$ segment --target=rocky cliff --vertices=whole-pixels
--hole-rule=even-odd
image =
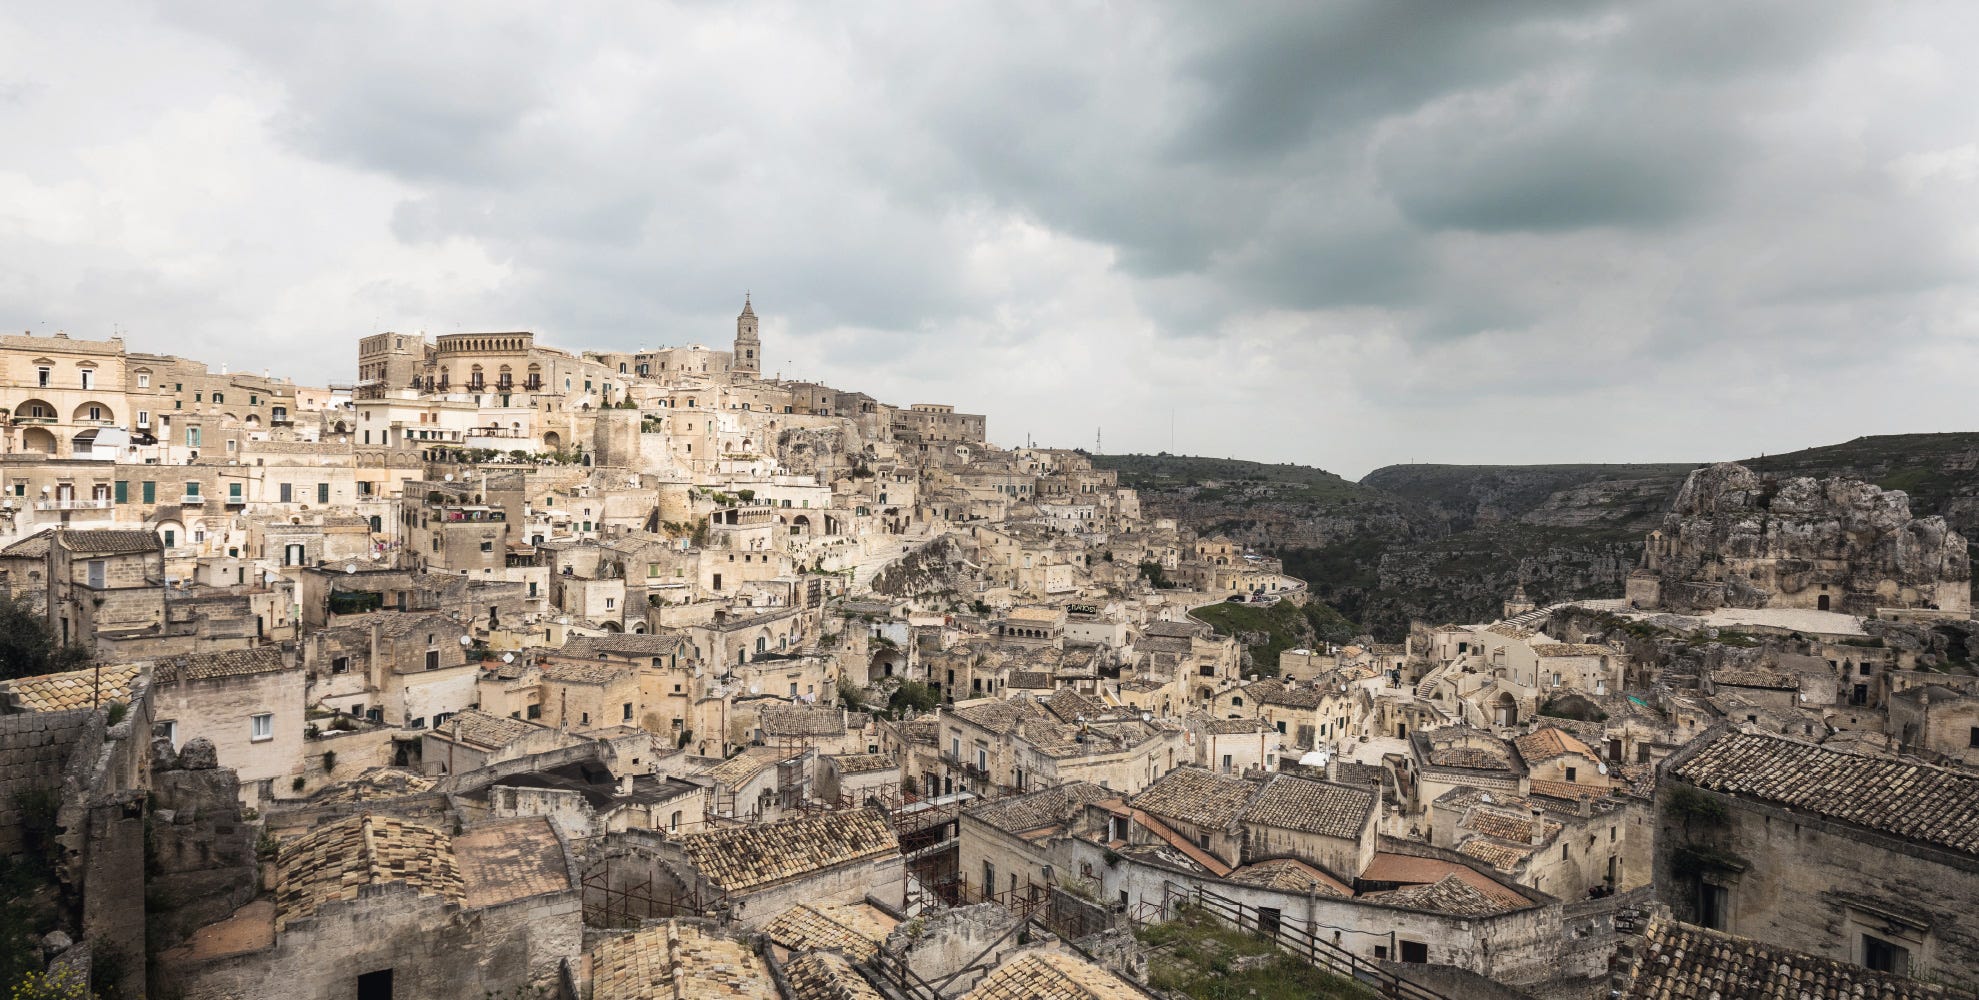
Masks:
[[[1173,517],[1200,530],[1222,532],[1284,558],[1287,571],[1311,582],[1315,594],[1387,641],[1401,636],[1409,620],[1468,621],[1489,617],[1522,577],[1536,601],[1620,596],[1629,572],[1639,564],[1644,535],[1660,525],[1696,464],[1481,466],[1404,465],[1376,470],[1356,484],[1315,468],[1165,456],[1095,456],[1096,465],[1120,470],[1123,484],[1140,489],[1149,515]],[[1939,516],[1968,540],[1979,536],[1979,433],[1874,436],[1837,445],[1747,460],[1742,464],[1760,475],[1853,479],[1908,494],[1913,517]]]
[[[1644,567],[1659,578],[1663,605],[1679,612],[1717,607],[1803,607],[1869,613],[1882,606],[1969,607],[1971,577],[1967,541],[1940,516],[1913,517],[1908,495],[1854,479],[1764,476],[1742,465],[1725,463],[1697,470],[1689,475],[1644,553]]]

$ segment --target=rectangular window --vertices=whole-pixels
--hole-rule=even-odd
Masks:
[[[622,706],[622,719],[625,721],[631,721],[633,717],[633,703],[624,703]]]
[[[140,409],[137,413],[136,425],[141,428],[149,427],[150,423],[150,418],[149,411]]]
[[[199,497],[201,485],[199,481],[188,481],[185,485],[185,491],[184,495],[187,497]]]
[[[292,502],[292,484],[288,483],[281,483],[278,488],[279,496],[279,502],[284,503],[288,503]]]
[[[326,482],[317,484],[317,502],[320,504],[326,504],[330,502],[330,484]]]
[[[1565,770],[1566,781],[1574,783],[1577,779],[1577,769],[1574,767],[1566,767]]]
[[[243,496],[243,484],[237,482],[229,483],[229,501],[232,503],[238,503],[242,502]]]
[[[272,739],[272,714],[263,713],[252,716],[252,740],[259,741]]]
[[[137,388],[149,388],[151,384],[151,379],[149,373],[139,373],[137,376]]]
[[[332,673],[337,674],[347,673],[349,669],[349,657],[335,657],[332,662]]]
[[[175,547],[176,543],[176,532],[170,528],[163,531],[163,546],[168,549]]]
[[[1970,729],[1969,738],[1969,747],[1974,748],[1979,748],[1979,726],[1975,726]]]
[[[188,447],[196,448],[201,446],[202,441],[201,428],[197,427],[188,427],[186,434],[186,442]]]
[[[1428,952],[1426,943],[1406,940],[1399,940],[1400,962],[1409,963],[1426,964],[1428,960]]]
[[[1907,975],[1909,970],[1909,953],[1906,948],[1866,933],[1862,938],[1863,965],[1871,970],[1899,975]]]
[[[37,371],[38,386],[47,387],[50,385],[52,372],[51,368],[47,366],[38,366]]]
[[[104,560],[90,560],[87,564],[87,576],[88,586],[98,589],[105,587],[106,565]]]
[[[438,650],[428,650],[425,655],[425,662],[424,669],[429,670],[435,670],[439,668],[440,664],[440,654]]]
[[[607,597],[605,600],[605,606],[607,610],[611,610],[615,609],[615,598]]]
[[[129,482],[120,480],[114,482],[114,487],[113,498],[115,503],[122,504],[128,502],[129,488]]]
[[[482,541],[480,544],[480,551],[484,553],[492,552],[492,541]]]

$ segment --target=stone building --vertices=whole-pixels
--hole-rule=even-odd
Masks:
[[[251,902],[225,920],[199,930],[186,945],[160,956],[159,982],[189,1000],[279,995],[306,998],[441,996],[553,986],[566,963],[578,957],[582,942],[581,907],[565,844],[552,825],[542,818],[491,821],[456,834],[388,816],[364,813],[323,825],[282,845],[274,865],[274,899]]]
[[[1966,917],[1979,906],[1979,779],[1968,772],[1891,759],[1861,756],[1782,737],[1721,727],[1692,742],[1663,762],[1658,790],[1655,871],[1656,890],[1680,918],[1748,938],[1878,970],[1960,982],[1979,982],[1979,938]]]
[[[302,772],[307,679],[302,667],[279,647],[265,646],[252,649],[187,654],[159,659],[153,665],[154,727],[176,746],[193,738],[206,738],[214,747],[219,765],[236,771],[244,803],[259,808],[276,794],[275,784]]]

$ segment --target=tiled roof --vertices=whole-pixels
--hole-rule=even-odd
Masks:
[[[778,1000],[779,995],[768,969],[754,953],[734,940],[710,934],[693,925],[671,921],[603,939],[592,950],[593,1000]]]
[[[626,633],[604,636],[572,636],[555,654],[573,658],[596,658],[601,652],[621,656],[661,656],[685,651],[685,638],[673,633],[657,633],[651,634]]]
[[[280,672],[291,667],[288,660],[279,646],[262,646],[257,648],[185,654],[161,658],[154,663],[154,678],[157,683],[164,684],[186,681]]]
[[[473,910],[545,894],[569,891],[572,887],[568,864],[556,831],[547,817],[521,817],[485,822],[472,827],[454,839],[453,846],[463,885],[463,905]]]
[[[1360,875],[1361,880],[1372,883],[1399,883],[1405,886],[1427,886],[1454,876],[1484,895],[1494,903],[1494,911],[1534,905],[1517,891],[1468,866],[1440,859],[1384,852],[1378,852]]]
[[[1676,768],[1675,775],[1702,788],[1767,801],[1971,854],[1979,853],[1979,776],[1915,763],[1856,755],[1787,739],[1755,733],[1729,732],[1714,740]]]
[[[1483,916],[1500,912],[1506,908],[1467,881],[1454,873],[1435,882],[1388,891],[1368,894],[1365,898],[1371,901],[1401,907],[1467,916]]]
[[[422,895],[439,895],[457,904],[463,900],[463,882],[448,836],[433,828],[388,817],[367,815],[354,816],[313,830],[282,846],[276,864],[277,931],[294,921],[308,917],[330,901],[356,899],[365,885],[400,883],[410,885]]]
[[[459,742],[489,749],[500,749],[534,733],[548,731],[546,727],[523,720],[497,716],[474,709],[467,709],[454,714],[446,724],[433,730],[435,735],[456,738]]]
[[[868,961],[897,922],[867,905],[811,905],[805,904],[786,910],[763,928],[763,932],[772,942],[794,951],[831,950],[860,962]]]
[[[1105,712],[1105,705],[1071,688],[1059,688],[1040,700],[1061,722],[1075,722],[1082,716],[1087,720],[1092,720]]]
[[[1353,891],[1333,876],[1305,862],[1292,858],[1277,858],[1258,862],[1236,869],[1227,876],[1230,880],[1284,891],[1304,893],[1310,889],[1320,895],[1351,899]]]
[[[1198,766],[1181,766],[1171,771],[1130,799],[1134,806],[1155,816],[1215,829],[1227,828],[1236,822],[1259,789],[1257,784],[1240,778],[1220,774]]]
[[[684,835],[678,840],[691,862],[707,880],[730,892],[745,891],[844,864],[898,852],[898,839],[877,811],[863,809],[802,818],[773,824],[721,829]]]
[[[1509,638],[1521,640],[1529,639],[1538,634],[1535,630],[1503,622],[1490,625],[1485,631]]]
[[[1581,740],[1556,727],[1546,727],[1518,737],[1513,741],[1523,759],[1530,764],[1572,754],[1595,758],[1595,753]]]
[[[789,1000],[883,1000],[883,996],[842,957],[830,952],[816,952],[796,957],[784,967],[785,977],[789,984]]]
[[[1957,987],[1922,982],[1674,921],[1659,915],[1651,921],[1629,974],[1630,984],[1621,996],[1634,1000],[1856,1000],[1971,1000],[1979,994]]]
[[[1008,688],[1031,690],[1047,690],[1053,687],[1052,674],[1044,671],[1011,671],[1004,685]]]
[[[162,540],[157,534],[144,530],[110,529],[61,530],[63,546],[75,554],[114,555],[137,554],[162,550]]]
[[[1111,797],[1113,793],[1090,782],[1074,781],[1035,792],[1001,799],[992,803],[967,810],[967,815],[998,829],[1013,833],[1021,833],[1064,823],[1086,804]]]
[[[1482,809],[1472,811],[1459,825],[1483,835],[1511,842],[1531,844],[1534,822],[1540,822],[1542,841],[1550,839],[1562,829],[1559,823],[1542,820],[1536,821],[1529,817],[1519,817]]]
[[[1515,870],[1533,854],[1533,848],[1529,846],[1519,847],[1481,837],[1473,837],[1466,840],[1457,848],[1460,853],[1484,861],[1500,871],[1509,873]]]
[[[1378,800],[1371,790],[1306,779],[1278,773],[1267,780],[1243,815],[1244,822],[1347,839],[1356,839],[1361,836],[1368,818],[1377,808]]]
[[[633,668],[622,662],[591,660],[569,660],[547,656],[540,664],[544,678],[558,682],[602,685],[611,683],[631,676]]]
[[[1429,764],[1436,766],[1491,770],[1509,768],[1509,757],[1501,750],[1479,746],[1451,746],[1434,749],[1429,756]]]
[[[835,755],[831,758],[842,775],[869,773],[893,768],[899,765],[893,754],[879,753]]]
[[[104,665],[99,672],[94,668],[20,678],[0,682],[0,695],[18,710],[36,712],[64,711],[129,700],[133,682],[142,669],[138,664]]]
[[[731,789],[737,788],[759,775],[765,770],[793,756],[791,752],[775,748],[761,747],[752,747],[708,769],[705,774],[719,784]]]
[[[1019,721],[1032,719],[1055,720],[1054,716],[1039,703],[1026,698],[1007,701],[989,701],[952,710],[954,716],[993,733],[1004,734],[1013,731]]]
[[[1317,708],[1322,698],[1321,692],[1313,687],[1301,685],[1287,685],[1274,680],[1261,680],[1242,689],[1258,703],[1293,708]]]
[[[845,734],[846,728],[843,712],[836,707],[779,703],[765,706],[761,711],[759,725],[766,736],[792,738],[839,736]]]
[[[15,558],[45,560],[49,547],[49,532],[39,532],[0,548],[0,558]]]
[[[1531,794],[1552,798],[1576,801],[1583,798],[1592,799],[1602,798],[1607,790],[1598,787],[1568,782],[1539,779],[1532,779],[1529,784]]]
[[[1031,951],[1005,962],[964,995],[964,1000],[1145,1000],[1145,995],[1107,970],[1084,960],[1058,952]]]

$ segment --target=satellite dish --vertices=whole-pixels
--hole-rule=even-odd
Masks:
[[[347,564],[345,568],[346,575],[353,574],[356,572],[356,568],[354,564]]]
[[[343,444],[348,442],[347,436],[342,436],[340,435],[338,439],[338,443]]]
[[[1483,804],[1494,804],[1494,799],[1487,793],[1480,795],[1480,802]]]
[[[449,482],[453,481],[454,477],[450,472],[444,476],[445,481]]]
[[[462,635],[459,640],[460,644],[464,646],[470,645],[472,641],[470,636],[466,635]]]
[[[502,658],[504,663],[512,663],[515,661],[515,657],[513,653],[505,653]]]
[[[1609,772],[1605,764],[1605,763],[1597,763],[1598,773],[1605,775]]]

